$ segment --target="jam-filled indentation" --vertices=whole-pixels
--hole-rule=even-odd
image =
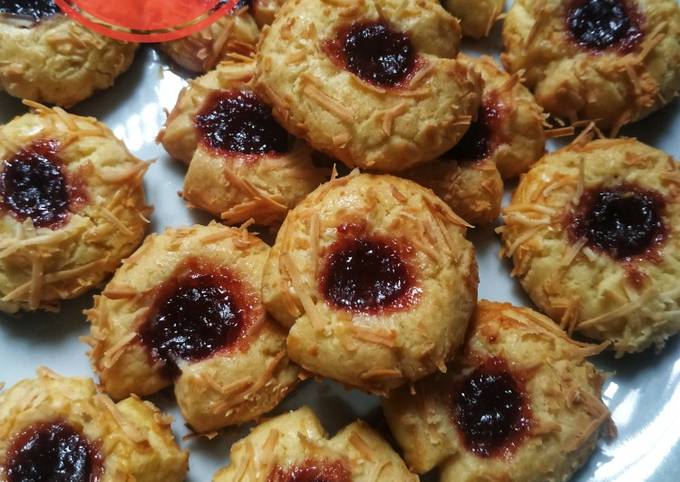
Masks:
[[[663,219],[665,204],[663,196],[655,191],[642,189],[633,185],[624,184],[619,186],[594,188],[584,192],[568,220],[571,237],[575,240],[585,238],[590,247],[607,254],[616,260],[624,260],[652,253],[663,241],[667,235]]]
[[[631,50],[640,43],[642,35],[640,15],[628,0],[574,0],[567,12],[567,27],[576,42],[584,47],[600,51],[610,48],[617,48],[624,53]]]
[[[278,467],[274,469],[268,478],[268,482],[350,482],[352,479],[351,474],[345,463],[339,460],[333,461],[324,460],[320,461],[314,460],[307,460],[301,465],[289,467],[285,469]]]
[[[70,180],[65,171],[64,163],[57,155],[58,146],[56,142],[43,141],[34,143],[0,165],[0,209],[8,211],[20,221],[30,218],[35,226],[56,229],[67,219],[71,211],[76,208],[86,199],[75,177]]]
[[[517,447],[528,433],[531,425],[531,416],[526,393],[503,359],[494,357],[487,360],[479,366],[462,381],[453,392],[452,397],[453,418],[466,447],[476,455],[482,457],[489,457],[501,455],[510,455]]]
[[[336,38],[327,43],[326,47],[328,52],[337,63],[363,80],[381,87],[396,87],[405,82],[413,73],[417,66],[415,49],[407,34],[395,30],[384,21],[359,21],[340,29],[336,34]]]
[[[178,365],[179,360],[194,361],[204,359],[217,352],[233,348],[244,338],[248,330],[264,313],[256,294],[250,291],[244,282],[237,278],[228,268],[205,265],[193,259],[178,268],[175,274],[160,286],[149,314],[139,330],[141,341],[147,347],[153,361],[160,364],[166,377],[173,378],[181,374]]]
[[[478,111],[477,119],[471,123],[465,134],[455,146],[443,156],[447,159],[451,159],[460,162],[474,163],[485,159],[491,155],[497,146],[498,130],[498,125],[500,121],[502,108],[496,101],[488,101],[481,105]]]
[[[0,14],[5,14],[29,18],[36,22],[43,18],[59,13],[61,11],[53,0],[0,0]]]
[[[210,95],[202,108],[195,117],[195,125],[198,130],[201,142],[208,147],[229,154],[245,154],[249,155],[280,154],[289,151],[289,135],[273,118],[271,108],[260,101],[252,92],[235,90],[216,92]]]
[[[382,236],[367,236],[361,227],[354,225],[343,225],[338,228],[339,238],[329,248],[323,262],[323,268],[320,281],[320,288],[327,302],[336,307],[356,312],[369,313],[402,309],[413,304],[420,294],[420,290],[416,285],[412,267],[408,260],[413,249],[398,240]]]
[[[87,439],[78,429],[63,421],[58,421],[50,423],[39,423],[31,426],[20,433],[11,440],[7,454],[7,460],[5,469],[8,482],[99,482],[103,471],[102,456],[97,446]]]

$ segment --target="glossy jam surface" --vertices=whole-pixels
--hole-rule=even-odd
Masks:
[[[84,197],[76,182],[68,182],[63,162],[56,156],[57,146],[56,142],[38,142],[19,152],[2,164],[0,175],[0,209],[7,211],[21,221],[30,218],[36,227],[58,228],[67,218],[71,210],[84,201]]]
[[[7,463],[6,468],[7,482],[96,482],[100,480],[103,470],[102,457],[97,447],[93,444],[78,430],[67,423],[57,422],[35,424],[19,434],[11,441],[7,454]]]
[[[502,110],[499,104],[494,101],[490,101],[483,104],[479,109],[477,119],[469,126],[468,130],[458,143],[449,151],[443,157],[461,162],[475,162],[483,160],[491,155],[496,147],[498,134],[497,130],[501,117]]]
[[[201,142],[208,147],[229,154],[246,154],[257,155],[288,152],[289,140],[287,132],[275,121],[272,115],[271,108],[261,102],[252,92],[242,91],[225,91],[215,93],[210,96],[195,118],[195,124],[200,136]]]
[[[345,464],[340,461],[321,461],[309,460],[299,466],[295,466],[284,469],[278,466],[270,475],[267,482],[351,482],[352,478],[351,474]]]
[[[0,0],[0,13],[30,18],[36,21],[55,14],[60,11],[54,0]]]
[[[335,39],[327,44],[327,49],[331,56],[343,67],[365,81],[381,87],[395,87],[407,80],[416,68],[416,52],[407,34],[393,30],[385,21],[375,21],[373,22],[356,22],[339,30]]]
[[[574,0],[568,10],[567,17],[567,27],[576,41],[584,47],[599,51],[611,48],[617,48],[626,53],[640,43],[642,36],[640,17],[634,8],[629,4],[629,0]]]
[[[261,306],[253,293],[227,269],[208,266],[193,260],[179,268],[177,272],[160,286],[149,314],[139,331],[140,338],[149,351],[153,360],[162,365],[165,376],[172,378],[179,375],[178,360],[196,361],[203,359],[217,352],[234,347],[244,336],[256,317],[263,316]]]
[[[324,259],[320,283],[322,292],[327,302],[339,308],[357,312],[378,312],[388,310],[402,309],[412,304],[421,292],[415,285],[413,270],[408,261],[411,249],[403,245],[397,240],[384,237],[364,235],[361,227],[354,225],[343,225],[338,228],[338,240],[331,245]]]
[[[453,417],[467,448],[480,457],[488,457],[511,454],[530,430],[531,421],[527,398],[520,382],[512,374],[503,358],[489,358],[464,379],[452,394]]]
[[[613,187],[601,187],[584,192],[577,207],[569,218],[569,228],[572,239],[586,239],[588,245],[592,248],[605,253],[617,260],[624,260],[649,254],[666,238],[666,230],[663,220],[665,201],[658,192],[644,190],[632,185],[620,185]]]

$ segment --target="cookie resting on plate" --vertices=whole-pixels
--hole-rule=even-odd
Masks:
[[[264,242],[244,229],[230,228],[212,222],[209,226],[171,228],[148,237],[140,249],[127,259],[86,314],[92,325],[90,337],[86,340],[92,347],[89,356],[104,390],[117,400],[132,394],[147,396],[173,384],[178,405],[186,421],[196,432],[206,432],[252,420],[274,408],[298,383],[298,368],[288,360],[285,332],[268,318],[261,301],[261,279],[263,266],[270,249]]]
[[[505,0],[444,0],[442,4],[446,10],[459,19],[462,32],[464,36],[478,39],[484,37],[488,36],[492,28],[501,15],[503,11]]]
[[[263,293],[266,308],[279,322],[290,329],[287,342],[289,356],[308,371],[369,392],[382,393],[441,369],[460,346],[476,300],[478,279],[474,248],[465,238],[465,224],[432,192],[410,181],[387,175],[353,174],[322,185],[290,212],[279,231],[264,272]]]
[[[668,154],[632,139],[608,139],[589,141],[581,137],[565,148],[547,155],[523,177],[504,213],[505,226],[501,227],[504,254],[514,260],[513,272],[536,305],[569,332],[577,332],[595,340],[610,341],[617,354],[640,351],[652,345],[661,346],[668,337],[680,331],[680,322],[677,315],[680,296],[677,280],[680,273],[680,253],[678,246],[680,223],[680,171],[676,161]]]
[[[0,127],[0,311],[15,312],[19,310],[57,309],[60,301],[77,297],[101,282],[119,266],[121,259],[132,253],[143,240],[151,210],[145,203],[142,179],[149,165],[132,155],[105,125],[92,118],[71,115],[58,108],[50,109],[28,101],[34,111],[18,117]]]
[[[514,482],[562,482],[568,480],[592,453],[599,435],[609,418],[609,412],[601,400],[602,374],[585,358],[601,351],[603,347],[573,341],[548,318],[530,309],[515,307],[509,304],[481,301],[473,318],[464,351],[455,358],[445,374],[436,374],[417,383],[410,389],[405,387],[393,392],[383,403],[388,423],[403,450],[406,462],[416,473],[424,473],[438,466],[441,482],[503,481]]]
[[[172,417],[162,414],[152,403],[131,397],[116,403],[99,391],[91,379],[62,377],[44,368],[38,368],[38,378],[22,381],[0,394],[0,479],[7,482],[45,481],[54,482],[117,482],[133,480],[137,482],[184,482],[188,467],[188,453],[179,449],[170,427]]]
[[[230,453],[230,465],[218,471],[212,482],[268,481],[275,482],[316,481],[339,482],[418,482],[418,477],[410,472],[398,454],[374,431],[362,421],[357,421],[345,427],[330,439],[311,409],[304,407],[269,420],[254,428],[249,435],[232,445]]]

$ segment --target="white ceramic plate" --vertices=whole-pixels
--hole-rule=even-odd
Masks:
[[[597,481],[638,482],[677,482],[680,478],[680,423],[677,418],[680,407],[680,340],[675,336],[660,354],[649,352],[619,360],[604,354],[596,359],[597,366],[616,374],[605,384],[604,397],[618,428],[618,438],[612,442],[601,441],[597,451],[573,482]],[[140,51],[132,69],[121,77],[113,88],[97,95],[73,109],[75,113],[94,116],[108,124],[139,158],[156,160],[147,175],[145,184],[148,201],[155,206],[151,229],[158,232],[165,227],[207,222],[207,218],[188,209],[176,194],[181,188],[185,167],[172,159],[153,141],[165,118],[164,109],[171,109],[184,80],[167,68],[165,60],[148,47]],[[93,302],[90,294],[65,304],[59,314],[36,313],[17,318],[0,315],[0,380],[10,386],[21,379],[33,377],[38,366],[44,365],[64,375],[92,376],[86,355],[86,346],[77,339],[89,331],[81,311]],[[317,383],[309,380],[276,409],[277,413],[308,404],[317,412],[331,433],[358,417],[363,418],[379,428],[384,428],[378,399],[355,391],[347,391],[331,382]],[[471,237],[476,246],[480,271],[480,299],[503,300],[522,305],[530,304],[517,282],[509,277],[510,265],[498,258],[499,242],[491,229],[473,231]],[[191,452],[189,482],[208,482],[218,468],[227,464],[229,446],[247,433],[247,427],[229,430],[211,441],[199,440],[181,441]],[[624,135],[634,136],[680,159],[680,103],[676,101],[662,111],[623,131]],[[0,93],[0,124],[26,111],[19,101]],[[175,416],[174,431],[180,437],[188,433],[170,395],[164,393],[152,399]],[[500,51],[497,28],[492,39],[466,49],[491,54]],[[431,476],[423,480],[437,480]]]

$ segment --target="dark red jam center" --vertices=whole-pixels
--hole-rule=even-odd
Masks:
[[[203,359],[218,351],[233,347],[244,335],[253,318],[258,315],[259,309],[255,304],[254,295],[246,291],[245,286],[228,269],[204,266],[196,261],[190,261],[160,287],[148,317],[139,330],[142,343],[149,349],[152,359],[162,365],[165,376],[173,378],[179,375],[178,360],[196,361]]]
[[[642,37],[639,16],[635,10],[629,5],[627,0],[574,0],[567,14],[567,25],[572,35],[579,44],[585,47],[596,50],[602,50],[612,47],[617,47],[624,51],[629,51],[638,44]]]
[[[19,434],[11,441],[7,455],[6,473],[8,482],[99,482],[103,470],[102,457],[97,447],[92,444],[80,431],[65,422],[35,424]]]
[[[0,207],[10,212],[21,221],[31,218],[35,227],[49,227],[54,229],[64,222],[72,209],[83,200],[82,193],[78,192],[77,186],[70,184],[65,173],[64,163],[56,156],[57,146],[55,142],[39,142],[16,154],[2,164],[0,175]]]
[[[486,457],[512,453],[529,430],[531,422],[526,396],[517,380],[513,376],[504,360],[497,358],[490,358],[471,373],[454,392],[452,398],[454,419],[468,449],[480,457]]]
[[[262,103],[252,92],[242,91],[224,91],[214,93],[208,98],[204,106],[195,118],[195,124],[200,134],[202,142],[209,147],[226,153],[249,154],[286,153],[289,148],[289,138],[287,132],[274,120],[270,107]]]
[[[358,312],[374,312],[393,309],[400,309],[412,303],[420,291],[414,286],[415,282],[412,270],[405,257],[409,255],[410,249],[401,245],[397,240],[376,236],[368,236],[351,228],[342,225],[338,230],[340,238],[332,244],[326,256],[320,282],[322,292],[328,302],[340,308]]]
[[[340,29],[335,40],[328,44],[329,52],[342,66],[362,79],[381,87],[393,87],[405,81],[413,72],[416,66],[416,52],[408,36],[401,32],[393,30],[385,21],[355,22],[347,27]]]
[[[480,161],[490,156],[496,147],[496,141],[498,124],[501,116],[501,107],[495,102],[486,102],[480,107],[476,120],[472,122],[464,136],[461,139],[453,148],[444,155],[445,158],[455,160],[461,162],[475,162]]]
[[[58,7],[53,0],[0,0],[0,13],[18,16],[31,18],[36,21],[55,14],[60,11]]]
[[[665,207],[665,201],[659,193],[640,189],[631,185],[621,185],[616,187],[607,188],[603,187],[586,191],[582,196],[569,221],[572,238],[577,239],[586,238],[589,246],[605,253],[618,261],[646,254],[664,240],[666,232],[662,217]]]
[[[310,460],[299,466],[295,466],[285,470],[280,467],[276,467],[269,477],[267,482],[351,482],[352,478],[351,474],[345,464],[340,461],[316,461]]]

